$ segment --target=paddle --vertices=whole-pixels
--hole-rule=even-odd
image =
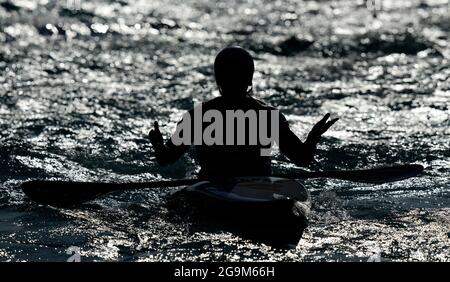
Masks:
[[[21,187],[24,193],[31,199],[41,204],[59,207],[71,207],[92,200],[101,195],[116,191],[162,187],[173,187],[191,185],[202,180],[197,179],[181,179],[177,180],[127,183],[84,182],[58,181],[44,181],[36,180],[22,183]],[[419,165],[401,165],[397,166],[360,170],[336,171],[323,171],[313,172],[301,171],[277,175],[272,175],[275,177],[281,177],[295,179],[320,178],[331,178],[358,182],[378,184],[400,180],[415,176],[423,171],[423,166]]]
[[[413,177],[421,173],[424,168],[422,165],[412,164],[407,165],[401,165],[368,169],[354,170],[345,170],[308,172],[304,171],[285,174],[279,177],[300,179],[313,178],[331,178],[356,182],[366,183],[379,184],[397,181]]]

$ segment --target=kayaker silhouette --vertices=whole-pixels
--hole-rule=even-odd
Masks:
[[[273,113],[276,109],[253,97],[253,86],[254,60],[249,52],[239,46],[233,46],[222,49],[215,58],[214,67],[215,79],[221,95],[200,105],[202,115],[211,109],[217,111],[225,116],[227,112],[241,110],[245,112],[251,110],[259,112],[267,110],[273,119]],[[231,145],[225,144],[207,144],[203,142],[195,145],[197,161],[201,168],[199,178],[218,178],[237,176],[271,176],[271,157],[261,154],[261,149],[269,149],[272,144],[263,144],[258,141],[255,145],[248,142],[254,132],[248,123],[245,129],[245,144],[235,144]],[[292,132],[284,115],[277,111],[277,122],[278,138],[277,143],[279,149],[290,161],[299,166],[307,166],[313,161],[317,145],[321,137],[338,119],[329,120],[330,114],[326,114],[321,120],[314,125],[304,143]],[[189,148],[190,144],[175,144],[173,137],[165,142],[159,128],[158,122],[154,121],[154,127],[149,134],[149,138],[153,146],[158,164],[163,165],[171,164],[178,160]],[[269,119],[265,122],[257,115],[259,131],[262,127],[267,126],[266,131],[273,133]],[[190,117],[194,115],[195,107],[186,113]],[[233,132],[237,135],[239,126],[235,124]],[[186,127],[182,135],[187,134],[192,137],[194,132],[186,132]],[[211,121],[203,121],[204,129]],[[195,125],[192,121],[191,131],[195,130]],[[222,133],[223,139],[227,139],[227,133]],[[233,136],[233,140],[238,140],[240,136]]]

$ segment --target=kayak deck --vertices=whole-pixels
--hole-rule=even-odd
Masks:
[[[229,231],[239,236],[271,245],[277,247],[292,247],[297,245],[307,225],[310,202],[309,194],[305,187],[298,181],[288,179],[269,177],[241,177],[230,181],[217,183],[204,181],[182,189],[174,193],[168,202],[168,208],[172,215],[186,219],[201,229],[220,230]]]

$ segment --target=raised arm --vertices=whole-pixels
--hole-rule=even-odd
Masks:
[[[149,139],[153,146],[158,164],[163,166],[171,164],[178,160],[188,149],[190,147],[187,145],[174,145],[170,138],[165,144],[162,134],[159,129],[158,121],[154,121],[154,128],[149,133]]]
[[[331,114],[326,114],[319,122],[315,124],[311,131],[309,133],[306,141],[302,142],[291,130],[286,119],[280,114],[279,147],[281,152],[288,157],[288,159],[298,166],[307,166],[314,160],[314,156],[316,151],[317,144],[320,140],[321,135],[325,133],[338,119],[338,118],[328,121],[327,121]]]

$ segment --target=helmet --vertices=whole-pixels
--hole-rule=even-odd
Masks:
[[[249,86],[251,86],[254,72],[254,62],[250,53],[241,47],[237,46],[230,47],[226,47],[219,52],[215,59],[214,66],[214,70],[216,81],[220,89],[222,94],[232,92],[246,93]]]

